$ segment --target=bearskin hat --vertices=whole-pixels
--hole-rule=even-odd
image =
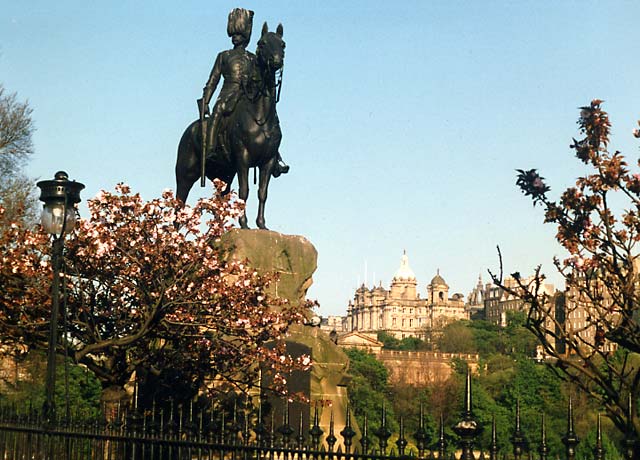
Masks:
[[[229,38],[235,34],[240,34],[249,42],[252,30],[252,24],[254,12],[243,8],[235,8],[229,13],[227,31]]]

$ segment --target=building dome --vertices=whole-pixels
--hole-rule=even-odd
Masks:
[[[406,280],[415,281],[416,279],[415,275],[413,271],[409,265],[408,257],[404,251],[401,261],[401,264],[399,268],[396,272],[394,276],[394,280]]]
[[[438,285],[442,285],[447,286],[447,285],[443,277],[441,277],[439,273],[439,269],[438,269],[436,274],[431,281],[430,285],[434,286]]]

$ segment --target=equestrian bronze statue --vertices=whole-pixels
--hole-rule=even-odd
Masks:
[[[205,176],[212,180],[216,178],[226,181],[228,193],[234,177],[238,178],[239,198],[246,201],[248,197],[249,168],[257,168],[259,172],[259,186],[258,191],[259,205],[256,223],[259,228],[265,229],[264,210],[270,178],[288,172],[289,167],[283,163],[278,150],[281,140],[281,133],[276,107],[281,87],[285,44],[282,39],[283,27],[279,24],[275,32],[269,32],[267,24],[264,24],[255,55],[245,50],[251,35],[253,12],[237,8],[229,14],[228,34],[232,39],[233,49],[221,52],[217,57],[208,81],[203,90],[203,98],[198,101],[200,118],[189,125],[183,134],[179,143],[176,167],[177,197],[184,203],[194,183],[200,176],[203,186]],[[210,117],[208,111],[208,105],[221,77],[225,79]],[[239,220],[241,228],[248,228],[246,213]]]

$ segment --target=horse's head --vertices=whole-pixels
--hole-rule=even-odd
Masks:
[[[258,42],[256,54],[259,65],[265,68],[269,71],[274,72],[282,68],[284,64],[285,47],[285,43],[282,38],[283,34],[283,28],[281,24],[279,24],[275,32],[269,32],[267,23],[265,22],[262,29],[261,37]]]

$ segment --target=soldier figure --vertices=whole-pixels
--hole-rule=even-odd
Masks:
[[[233,49],[224,51],[218,54],[208,80],[203,90],[203,94],[204,112],[200,114],[201,120],[205,119],[203,114],[208,113],[208,105],[222,75],[225,78],[214,107],[212,116],[206,122],[206,136],[207,152],[211,153],[216,152],[219,129],[222,117],[228,116],[233,112],[242,93],[248,84],[252,75],[254,63],[256,58],[254,54],[245,50],[250,40],[254,12],[241,8],[235,8],[230,12],[228,20],[227,33],[232,39]],[[279,154],[272,175],[276,177],[289,171],[289,166],[284,163]]]

